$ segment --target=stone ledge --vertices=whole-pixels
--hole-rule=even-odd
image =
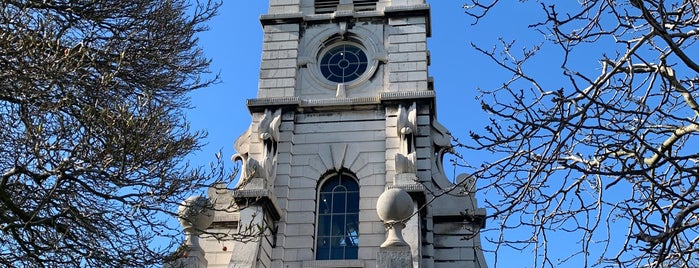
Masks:
[[[436,96],[435,92],[430,90],[425,90],[423,91],[382,92],[379,96],[375,97],[340,98],[328,99],[315,99],[303,100],[299,97],[278,97],[264,98],[248,99],[246,103],[248,107],[251,111],[263,110],[271,106],[287,106],[306,107],[329,106],[371,105],[379,104],[385,101],[407,100],[424,99],[434,99]]]
[[[433,215],[433,221],[435,225],[446,223],[471,223],[477,226],[481,229],[485,228],[486,224],[486,210],[483,208],[477,208],[473,209],[467,209],[459,215]]]
[[[270,98],[264,98],[248,99],[246,102],[247,107],[252,111],[263,110],[272,106],[299,106],[301,103],[301,99],[298,97],[274,97]]]
[[[405,13],[413,14],[415,13],[423,15],[429,15],[430,5],[428,4],[415,4],[413,5],[393,5],[385,7],[384,12],[386,16],[407,14]]]
[[[280,218],[281,212],[277,203],[276,202],[276,197],[272,192],[267,189],[244,189],[242,190],[238,190],[232,191],[233,198],[237,204],[254,204],[258,203],[261,204],[265,211],[269,213],[273,220],[279,220]]]
[[[385,8],[386,12],[378,10],[366,11],[342,10],[331,13],[319,14],[308,14],[304,15],[302,12],[286,13],[264,14],[260,16],[260,21],[262,25],[288,24],[305,22],[316,23],[321,23],[336,20],[364,19],[382,18],[386,16],[392,17],[413,16],[429,16],[429,12],[430,6],[427,4],[415,5],[391,6]]]
[[[263,26],[268,25],[282,24],[286,24],[299,23],[303,21],[303,13],[299,12],[292,13],[288,13],[268,14],[264,14],[260,16],[260,21]]]
[[[383,92],[380,97],[382,101],[391,100],[415,99],[434,98],[436,97],[435,92],[430,90],[425,90],[421,91],[413,91],[391,92]]]
[[[349,98],[327,99],[320,99],[302,100],[301,104],[302,107],[325,106],[336,106],[364,104],[380,104],[380,97],[361,97],[359,98]]]
[[[425,191],[425,186],[421,184],[417,183],[413,184],[405,184],[389,185],[388,188],[389,189],[397,188],[402,189],[409,193],[424,193]]]

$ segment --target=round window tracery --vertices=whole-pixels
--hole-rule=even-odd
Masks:
[[[337,83],[346,83],[355,80],[365,73],[368,67],[368,58],[363,49],[353,44],[344,43],[332,47],[322,54],[319,67],[322,75],[329,81]]]

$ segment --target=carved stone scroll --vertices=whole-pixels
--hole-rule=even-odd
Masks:
[[[411,106],[406,109],[401,104],[398,108],[397,134],[400,139],[400,143],[399,152],[395,158],[396,173],[399,174],[409,173],[413,174],[417,173],[416,160],[417,162],[416,151],[416,136],[418,135],[417,120],[417,113],[416,104],[414,101]]]
[[[278,144],[280,137],[281,113],[281,109],[277,109],[273,111],[266,109],[263,117],[258,126],[259,139],[263,144],[263,148],[261,166],[264,173],[263,176],[267,183],[267,189],[272,189],[276,175],[276,166],[278,150]]]
[[[234,142],[234,147],[237,152],[232,158],[233,161],[241,161],[241,177],[236,187],[250,189],[271,189],[274,183],[278,150],[278,144],[280,137],[281,113],[282,109],[271,110],[267,109],[256,127],[257,133],[254,132],[254,124]],[[262,143],[262,151],[257,154],[259,159],[253,158],[250,145],[253,143]]]

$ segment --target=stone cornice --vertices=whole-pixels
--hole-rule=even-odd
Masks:
[[[255,107],[283,106],[297,106],[301,104],[301,99],[298,97],[275,97],[271,98],[265,98],[247,99],[246,104],[251,110]]]
[[[425,190],[425,186],[419,183],[415,183],[413,184],[403,184],[393,185],[395,184],[388,185],[387,189],[391,189],[396,188],[402,189],[410,193],[423,193],[424,195]]]
[[[390,18],[397,17],[405,17],[424,16],[426,19],[426,30],[427,28],[426,36],[429,37],[431,36],[431,25],[430,8],[429,4],[419,4],[417,5],[395,6],[389,6],[385,8],[384,12],[385,16]]]
[[[358,12],[350,10],[344,10],[326,14],[311,14],[305,15],[301,12],[264,14],[259,17],[260,21],[263,26],[267,25],[284,24],[295,24],[305,22],[325,22],[337,20],[376,18],[386,18],[424,16],[427,18],[428,29],[427,36],[431,36],[430,27],[430,8],[429,4],[419,4],[415,5],[408,5],[388,6],[382,11],[362,11]]]
[[[409,99],[407,100],[418,99],[433,99],[436,95],[434,91],[426,91],[412,91],[390,92],[383,92],[380,97],[382,101],[393,100],[404,100]]]
[[[277,203],[276,202],[276,198],[270,190],[266,189],[244,189],[240,190],[236,190],[232,192],[233,197],[237,204],[252,204],[257,203],[262,205],[264,209],[275,221],[280,219],[281,212]]]
[[[304,21],[304,17],[303,13],[299,12],[293,13],[282,13],[268,14],[264,14],[260,16],[260,21],[263,26],[268,25],[283,24],[300,23]]]
[[[419,100],[423,99],[427,100],[434,101],[436,95],[434,91],[404,91],[402,92],[384,92],[375,97],[338,98],[328,99],[311,99],[305,100],[298,97],[283,97],[265,98],[247,99],[247,105],[250,111],[261,111],[267,108],[274,107],[282,107],[287,106],[304,108],[335,106],[377,105],[386,102],[390,102],[412,100]]]

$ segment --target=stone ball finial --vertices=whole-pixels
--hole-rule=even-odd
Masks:
[[[413,201],[409,194],[405,190],[398,188],[394,188],[385,191],[380,195],[377,201],[377,213],[380,219],[386,223],[400,222],[409,218],[413,212]]]
[[[413,201],[409,194],[405,190],[398,188],[394,188],[385,191],[380,195],[377,201],[377,214],[387,227],[388,231],[387,238],[381,246],[382,248],[391,247],[402,247],[407,245],[402,235],[402,230],[405,226],[404,222],[413,214]]]
[[[178,219],[185,232],[197,235],[203,230],[207,228],[212,224],[214,215],[210,201],[207,198],[199,196],[191,196],[182,202],[178,209]]]

